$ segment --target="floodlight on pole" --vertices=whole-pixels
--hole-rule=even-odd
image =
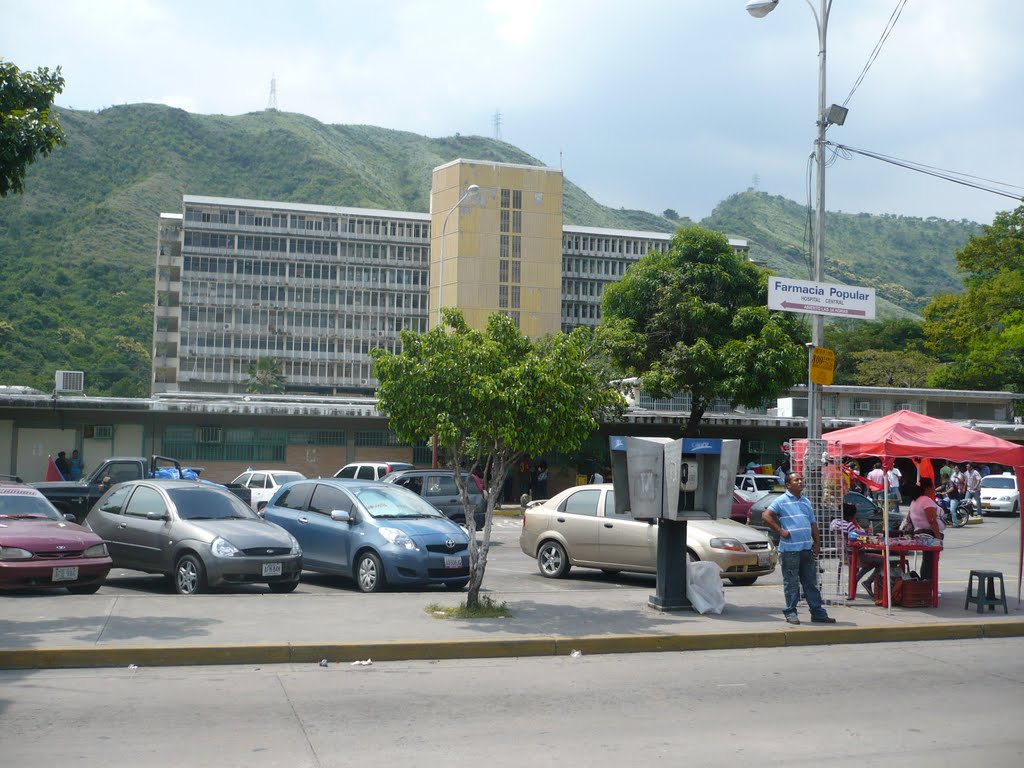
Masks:
[[[480,187],[475,184],[470,184],[455,204],[446,214],[442,226],[440,236],[439,263],[437,323],[440,326],[442,322],[442,316],[441,312],[443,304],[442,300],[444,281],[443,282],[444,268],[445,238],[448,221],[454,211],[458,209],[466,199],[475,196],[480,192]]]
[[[834,106],[832,112],[826,111],[826,48],[828,23],[832,0],[819,0],[819,9],[810,0],[805,0],[814,15],[818,33],[819,50],[818,101],[816,125],[817,132],[814,152],[817,169],[816,186],[815,235],[813,255],[813,281],[824,282],[825,226],[825,130],[830,123],[842,124],[846,114],[845,108]],[[810,366],[809,362],[808,399],[808,440],[820,440],[822,433],[822,399],[819,385],[810,380]],[[746,4],[747,11],[756,18],[762,18],[778,7],[778,0],[749,0]],[[824,338],[824,315],[811,314],[812,347],[822,347]]]

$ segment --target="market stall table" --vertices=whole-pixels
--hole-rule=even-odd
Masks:
[[[930,538],[897,538],[889,540],[889,554],[899,554],[900,566],[904,573],[908,572],[906,561],[908,554],[913,552],[934,553],[931,583],[931,607],[938,607],[939,559],[943,542]],[[885,547],[883,537],[869,536],[846,542],[850,552],[848,599],[853,600],[856,596],[856,579],[858,555],[862,550],[884,555]],[[883,590],[881,605],[888,608],[888,592]]]

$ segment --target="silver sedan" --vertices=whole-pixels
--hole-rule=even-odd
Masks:
[[[572,566],[597,568],[609,573],[623,571],[653,573],[657,571],[657,526],[645,520],[635,520],[629,515],[616,514],[612,483],[570,487],[551,499],[525,509],[520,545],[523,552],[536,559],[542,576],[553,578],[563,578]],[[719,565],[722,577],[738,585],[751,585],[760,577],[772,573],[777,566],[778,552],[764,533],[729,519],[713,520],[690,520],[687,525],[687,557],[691,560],[709,560]]]

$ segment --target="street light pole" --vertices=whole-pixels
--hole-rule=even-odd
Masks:
[[[437,302],[437,326],[442,327],[442,299],[444,282],[443,278],[444,270],[444,259],[446,230],[449,219],[454,211],[458,209],[466,199],[479,193],[480,187],[475,184],[470,184],[454,205],[446,214],[443,220],[440,236],[439,259],[438,293]],[[439,464],[438,438],[435,432],[432,443],[432,468],[437,468]]]
[[[437,321],[439,327],[442,322],[442,316],[441,312],[443,304],[442,300],[444,267],[445,236],[447,224],[453,212],[458,209],[465,200],[472,195],[476,195],[480,189],[478,185],[474,184],[470,184],[455,204],[446,214],[442,225],[440,237],[439,262],[438,296]]]
[[[825,232],[825,155],[826,129],[829,122],[826,107],[826,64],[827,30],[832,0],[819,0],[819,8],[816,10],[811,0],[805,0],[815,18],[818,33],[819,55],[817,120],[816,125],[815,159],[817,167],[816,189],[815,236],[813,254],[813,282],[824,282]],[[822,437],[823,406],[821,386],[810,380],[810,358],[809,354],[808,389],[808,451]],[[779,0],[749,0],[746,5],[747,11],[756,18],[764,17],[777,7]],[[824,342],[824,315],[811,314],[812,343],[812,347],[822,347]]]

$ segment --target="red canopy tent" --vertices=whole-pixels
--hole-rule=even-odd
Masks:
[[[1024,446],[937,419],[906,410],[901,411],[858,426],[837,430],[824,434],[822,439],[828,441],[830,456],[836,449],[849,458],[880,457],[886,470],[891,467],[895,458],[949,459],[954,462],[997,463],[1013,467],[1017,480],[1018,489],[1024,489]],[[1024,570],[1024,522],[1022,522],[1020,538],[1017,598],[1021,601],[1021,577]],[[803,456],[806,440],[797,442],[797,455]]]

